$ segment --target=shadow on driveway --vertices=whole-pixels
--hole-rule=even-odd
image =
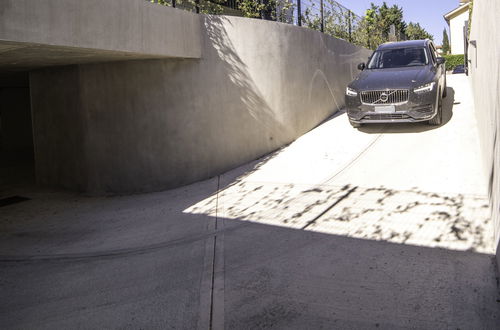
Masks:
[[[484,200],[471,196],[431,193],[414,189],[405,191],[379,187],[337,186],[248,180],[248,175],[260,169],[278,152],[217,177],[169,191],[140,195],[93,198],[61,192],[42,191],[29,193],[32,200],[0,208],[0,322],[2,328],[45,329],[101,328],[206,329],[399,329],[403,328],[436,329],[468,328],[473,329],[495,329],[500,317],[494,256],[473,248],[483,245],[486,226],[474,225],[486,209]],[[447,241],[460,246],[472,242],[469,251],[449,250]],[[447,122],[451,117],[453,94],[448,91],[447,110]]]

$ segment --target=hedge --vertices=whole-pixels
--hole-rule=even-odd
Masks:
[[[464,56],[463,54],[461,55],[442,55],[446,60],[446,70],[452,70],[458,65],[463,65],[464,63]]]

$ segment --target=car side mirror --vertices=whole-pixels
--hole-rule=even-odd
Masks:
[[[365,63],[362,63],[358,64],[357,68],[362,71],[363,70],[364,70],[366,66]]]
[[[437,57],[437,64],[440,65],[445,63],[446,61],[447,60],[443,57]]]

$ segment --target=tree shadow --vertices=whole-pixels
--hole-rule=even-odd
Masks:
[[[210,55],[207,54],[221,69],[224,74],[224,80],[231,82],[231,88],[236,90],[230,91],[226,97],[232,94],[236,95],[239,99],[240,105],[237,107],[245,112],[234,113],[235,116],[242,116],[249,117],[250,121],[246,121],[248,125],[253,125],[257,126],[261,136],[268,139],[268,143],[277,147],[284,143],[290,142],[293,136],[292,129],[278,120],[276,110],[271,107],[259,90],[252,77],[246,64],[238,53],[234,44],[228,32],[227,28],[232,26],[231,20],[224,16],[208,15],[203,15],[203,22],[206,29],[207,40],[210,46]],[[226,102],[230,104],[235,102]]]
[[[442,107],[443,111],[442,124],[440,125],[430,125],[426,122],[409,123],[369,124],[364,125],[358,129],[361,132],[369,134],[380,134],[381,129],[383,129],[384,133],[392,134],[407,133],[419,133],[432,130],[437,129],[449,123],[453,115],[453,107],[455,100],[455,92],[453,88],[448,86],[447,89],[447,97],[443,99],[443,103]]]
[[[283,38],[291,38],[270,46],[274,52],[262,51],[257,44],[252,50],[254,39],[246,43],[241,39],[241,23],[233,24],[233,19],[244,20],[244,18],[229,18],[222,16],[203,15],[202,19],[205,27],[204,38],[206,52],[202,61],[210,61],[216,68],[217,77],[212,81],[220,81],[227,91],[220,100],[224,107],[217,119],[225,131],[230,131],[234,136],[230,139],[225,139],[216,153],[221,153],[221,158],[238,158],[231,163],[212,173],[218,174],[279,149],[287,145],[308,131],[317,126],[333,114],[340,114],[341,100],[343,96],[342,79],[351,79],[352,63],[363,53],[360,49],[341,40],[337,40],[316,32],[269,22],[262,22],[262,24],[273,24],[279,33],[284,33]],[[285,51],[282,45],[302,40],[314,32],[314,59],[300,67],[290,67],[286,65],[296,63],[296,57]],[[297,37],[290,37],[289,28],[297,29]],[[220,96],[206,95],[209,100]],[[328,65],[328,61],[335,61],[335,65]],[[326,63],[324,57],[330,58]],[[263,30],[254,32],[260,34]],[[242,149],[248,154],[243,154]]]
[[[425,192],[417,189],[397,190],[384,187],[337,186],[325,184],[313,185],[248,181],[248,175],[260,169],[278,153],[274,153],[223,176],[165,192],[121,197],[89,198],[63,193],[36,196],[24,205],[18,204],[2,208],[0,272],[3,297],[0,306],[0,323],[7,327],[75,328],[82,324],[92,328],[137,328],[162,323],[171,328],[195,328],[201,315],[220,312],[228,329],[271,328],[295,329],[316,328],[398,328],[494,328],[500,317],[494,258],[488,251],[489,238],[486,199],[481,197]]]
[[[0,273],[3,298],[0,303],[0,323],[8,328],[77,328],[83,324],[91,328],[135,328],[154,327],[160,323],[170,328],[195,328],[203,315],[219,315],[228,329],[268,329],[345,328],[349,329],[452,328],[493,329],[498,323],[500,313],[493,255],[411,245],[400,240],[413,238],[397,228],[377,233],[377,208],[388,204],[395,213],[418,215],[424,205],[443,203],[462,215],[467,198],[429,195],[418,191],[400,192],[385,188],[280,186],[246,183],[238,192],[219,192],[219,200],[213,199],[204,213],[186,212],[184,208],[212,194],[216,186],[211,182],[160,193],[121,197],[99,198],[53,195],[43,201],[28,201],[37,204],[25,210],[19,205],[10,206],[7,214],[11,223],[1,231],[4,255],[0,256]],[[362,238],[333,230],[332,224],[351,225],[364,215],[370,215],[375,237]],[[308,230],[302,230],[303,224],[349,192],[343,201],[352,205],[348,208],[340,204]],[[457,216],[442,210],[428,222],[437,222]],[[432,230],[426,229],[420,234],[433,235]],[[279,224],[278,220],[290,220],[288,225]],[[26,218],[39,219],[29,224]],[[317,228],[329,222],[329,227]]]
[[[227,219],[316,231],[332,234],[364,239],[381,240],[396,243],[461,250],[475,251],[483,253],[493,253],[493,236],[488,229],[491,225],[487,198],[482,196],[451,194],[421,191],[416,188],[408,190],[398,190],[382,187],[337,186],[325,184],[317,185],[289,184],[254,182],[241,178],[220,189],[216,194],[188,208],[183,212],[209,215],[213,217],[220,216]],[[211,206],[215,203],[223,207],[219,210],[214,210]]]

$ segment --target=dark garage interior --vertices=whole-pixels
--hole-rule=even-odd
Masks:
[[[0,173],[0,196],[5,197],[3,191],[16,187],[34,183],[34,152],[31,109],[30,102],[29,77],[28,72],[10,72],[8,73],[0,73]]]

